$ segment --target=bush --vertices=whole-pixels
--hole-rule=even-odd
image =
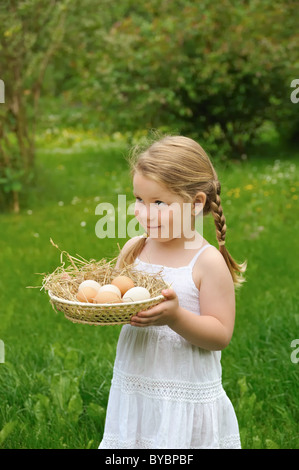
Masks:
[[[206,140],[212,149],[220,147],[225,154],[233,151],[241,155],[264,121],[269,119],[279,126],[287,134],[295,114],[296,106],[290,102],[290,84],[295,75],[295,6],[294,2],[249,1],[195,2],[189,1],[159,2],[154,0],[136,5],[130,0],[126,0],[107,16],[106,22],[99,24],[97,18],[86,26],[90,34],[84,45],[87,60],[72,62],[73,71],[81,77],[76,84],[70,79],[70,100],[80,101],[97,110],[103,127],[111,132],[165,126],[173,131],[184,133]],[[95,30],[95,23],[100,27]]]

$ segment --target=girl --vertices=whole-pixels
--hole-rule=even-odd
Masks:
[[[155,142],[138,156],[133,155],[130,161],[136,199],[135,216],[146,231],[145,236],[131,238],[124,246],[117,261],[117,267],[133,263],[137,269],[151,273],[160,272],[172,288],[161,291],[165,298],[162,303],[131,317],[131,323],[122,327],[118,343],[108,404],[104,435],[99,448],[149,448],[153,449],[166,448],[240,448],[238,424],[233,407],[222,386],[221,377],[221,350],[229,344],[234,329],[235,307],[234,286],[238,286],[244,280],[240,274],[247,268],[245,263],[238,266],[225,247],[226,225],[220,198],[220,184],[211,162],[201,146],[191,139],[180,136],[167,136]],[[212,246],[194,229],[197,206],[203,207],[203,216],[211,212],[214,219],[219,250]],[[189,231],[181,223],[174,223],[177,209],[182,209],[187,202],[191,205]]]

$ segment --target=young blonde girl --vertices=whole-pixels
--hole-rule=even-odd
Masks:
[[[236,263],[225,246],[227,229],[220,199],[220,182],[209,158],[201,146],[190,138],[179,136],[167,136],[155,142],[139,154],[133,154],[130,160],[136,204],[135,215],[145,230],[145,236],[132,237],[124,246],[117,261],[117,266],[134,263],[136,268],[151,273],[160,272],[172,288],[161,291],[166,299],[160,304],[131,317],[131,324],[123,326],[119,337],[107,410],[104,435],[99,448],[169,448],[241,448],[237,419],[232,405],[223,388],[221,378],[221,350],[228,346],[233,333],[235,316],[235,287],[241,284],[246,265]],[[214,219],[219,250],[207,242],[194,228],[198,206],[203,208],[203,215],[211,213]],[[174,223],[175,207],[182,209],[187,202],[191,205],[190,229],[186,231],[181,224]],[[194,245],[185,245],[192,240]]]

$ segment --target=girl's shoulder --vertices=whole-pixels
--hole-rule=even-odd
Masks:
[[[196,286],[200,289],[203,279],[206,278],[212,279],[216,276],[217,278],[222,277],[223,279],[226,277],[231,277],[228,267],[223,256],[215,246],[211,245],[206,249],[204,250],[196,260],[193,269],[193,278]]]

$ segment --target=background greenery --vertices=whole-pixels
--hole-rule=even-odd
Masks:
[[[289,142],[294,140],[298,124],[298,113],[290,98],[292,81],[298,73],[296,3],[292,1],[250,0],[211,2],[207,0],[196,2],[189,0],[135,2],[128,0],[119,2],[88,0],[21,0],[3,0],[0,6],[0,72],[6,86],[6,103],[0,107],[0,208],[11,206],[16,213],[19,209],[21,191],[34,180],[35,138],[42,123],[52,131],[53,126],[62,122],[69,127],[95,130],[100,135],[118,132],[135,132],[140,129],[159,128],[173,132],[184,133],[204,141],[207,151],[224,159],[233,156],[245,158],[266,127],[272,126],[281,138]]]
[[[228,227],[227,238],[228,249],[238,261],[248,260],[247,282],[237,294],[237,316],[234,336],[222,359],[224,386],[236,409],[244,448],[298,448],[298,365],[291,361],[291,341],[298,336],[298,280],[295,254],[298,249],[298,150],[295,139],[298,122],[298,107],[290,101],[290,81],[296,77],[298,62],[295,52],[296,22],[294,2],[242,1],[229,2],[149,1],[136,4],[129,0],[119,2],[26,0],[0,2],[0,76],[6,84],[6,103],[0,105],[0,299],[1,306],[0,339],[5,343],[5,362],[0,365],[0,448],[96,448],[101,440],[119,327],[95,327],[72,324],[53,311],[44,292],[26,287],[41,285],[41,273],[53,271],[59,263],[59,253],[50,243],[50,237],[63,249],[88,259],[113,258],[118,254],[117,241],[122,246],[126,239],[97,239],[95,208],[100,201],[111,202],[116,208],[118,194],[126,194],[128,206],[134,199],[125,157],[131,145],[141,140],[152,128],[188,135],[197,139],[210,154],[222,184],[222,201]],[[215,238],[213,221],[208,217],[204,223],[204,235],[213,245]]]

